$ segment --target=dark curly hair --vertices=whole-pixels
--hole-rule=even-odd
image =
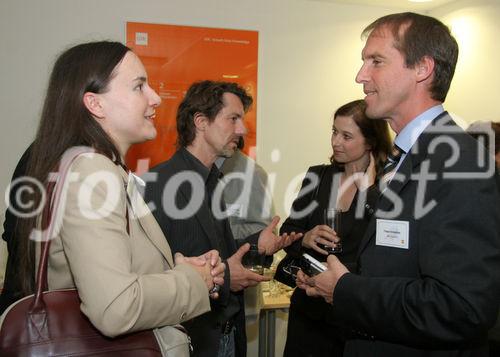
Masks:
[[[253,102],[252,97],[240,86],[236,83],[228,82],[204,80],[191,85],[178,108],[176,119],[177,127],[177,147],[185,147],[191,144],[195,138],[196,133],[195,129],[194,118],[195,114],[200,113],[204,115],[212,122],[224,105],[223,100],[224,93],[231,93],[239,97],[243,105],[245,113],[247,112]]]

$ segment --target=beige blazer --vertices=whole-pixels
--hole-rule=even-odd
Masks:
[[[62,225],[58,234],[51,242],[48,272],[49,290],[77,287],[81,300],[81,310],[102,333],[108,336],[115,336],[129,332],[180,323],[210,310],[209,298],[206,285],[201,277],[193,268],[186,264],[174,266],[170,248],[159,226],[137,191],[135,183],[123,169],[101,154],[84,154],[79,156],[71,166],[71,175],[66,183]],[[127,231],[126,208],[129,212],[129,235]]]

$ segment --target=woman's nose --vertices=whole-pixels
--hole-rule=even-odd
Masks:
[[[154,107],[155,107],[159,106],[162,100],[160,96],[157,94],[155,90],[151,88],[151,91],[149,100],[149,104]]]

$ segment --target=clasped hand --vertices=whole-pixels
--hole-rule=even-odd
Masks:
[[[211,250],[197,257],[186,257],[179,253],[175,253],[175,265],[184,263],[189,264],[199,273],[207,286],[208,292],[214,287],[214,283],[220,286],[224,285],[224,276],[226,267],[224,263],[222,263],[218,250]],[[219,296],[218,292],[215,292],[209,295],[211,298],[215,299]]]

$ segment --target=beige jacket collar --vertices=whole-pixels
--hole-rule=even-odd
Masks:
[[[139,221],[140,225],[150,240],[166,259],[170,268],[174,268],[174,262],[171,250],[165,237],[161,229],[158,224],[137,188],[137,183],[141,184],[142,180],[133,174],[127,172],[120,167],[120,171],[126,188],[129,213],[129,219],[136,219]]]

